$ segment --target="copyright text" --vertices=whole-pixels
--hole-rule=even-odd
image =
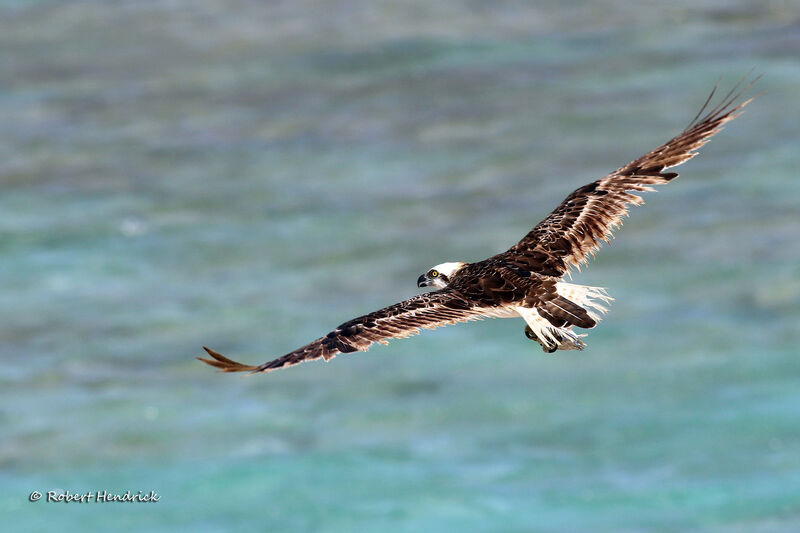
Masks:
[[[34,502],[41,500],[46,502],[63,503],[107,503],[118,502],[141,503],[154,503],[159,501],[161,497],[156,491],[132,491],[116,492],[104,490],[97,491],[77,492],[58,490],[47,491],[45,494],[39,491],[34,490],[29,495],[29,501]]]

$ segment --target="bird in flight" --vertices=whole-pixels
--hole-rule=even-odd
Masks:
[[[568,283],[562,280],[572,267],[580,268],[612,234],[627,212],[627,206],[644,203],[637,193],[653,191],[653,186],[665,184],[677,177],[677,172],[664,172],[694,157],[699,149],[728,122],[734,119],[753,98],[737,103],[742,95],[759,77],[744,85],[745,77],[715,106],[710,107],[716,88],[712,91],[695,117],[683,131],[664,144],[600,179],[575,190],[550,214],[507,251],[474,263],[444,262],[428,270],[417,279],[417,286],[437,289],[347,321],[320,338],[285,355],[259,365],[247,365],[234,361],[207,347],[203,347],[210,358],[197,358],[223,372],[267,372],[322,358],[327,362],[338,354],[365,351],[375,342],[387,344],[390,339],[407,337],[419,333],[421,328],[432,329],[450,324],[488,318],[520,317],[526,322],[525,335],[549,354],[559,350],[582,350],[586,345],[582,340],[587,334],[576,333],[573,328],[590,329],[595,327],[611,298],[603,288]]]

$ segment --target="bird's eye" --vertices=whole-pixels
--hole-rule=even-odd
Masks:
[[[437,270],[432,270],[430,274],[431,277],[435,278],[439,276],[439,274]]]

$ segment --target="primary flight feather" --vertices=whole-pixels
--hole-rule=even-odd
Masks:
[[[578,267],[606,241],[627,213],[627,206],[643,203],[637,193],[655,190],[652,186],[669,183],[678,173],[664,171],[693,158],[699,149],[728,122],[736,118],[752,98],[737,104],[740,96],[759,78],[755,78],[739,90],[745,80],[740,81],[715,107],[707,109],[717,89],[713,90],[689,126],[671,140],[604,177],[572,192],[557,208],[507,251],[476,263],[450,262],[437,265],[418,278],[417,287],[433,286],[437,289],[345,322],[326,335],[281,357],[259,365],[247,365],[234,361],[207,347],[203,347],[210,357],[198,359],[225,372],[266,372],[321,358],[327,361],[338,354],[367,350],[372,344],[419,333],[420,328],[432,329],[440,326],[490,317],[501,318],[521,317],[526,321],[525,335],[539,343],[544,351],[584,349],[583,334],[574,333],[573,328],[592,329],[606,310],[603,304],[612,300],[602,288],[567,283],[561,280],[571,267]]]

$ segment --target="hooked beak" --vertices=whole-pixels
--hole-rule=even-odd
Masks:
[[[429,285],[428,281],[425,276],[426,275],[420,275],[417,281],[417,285],[419,289],[420,288],[425,287]]]

